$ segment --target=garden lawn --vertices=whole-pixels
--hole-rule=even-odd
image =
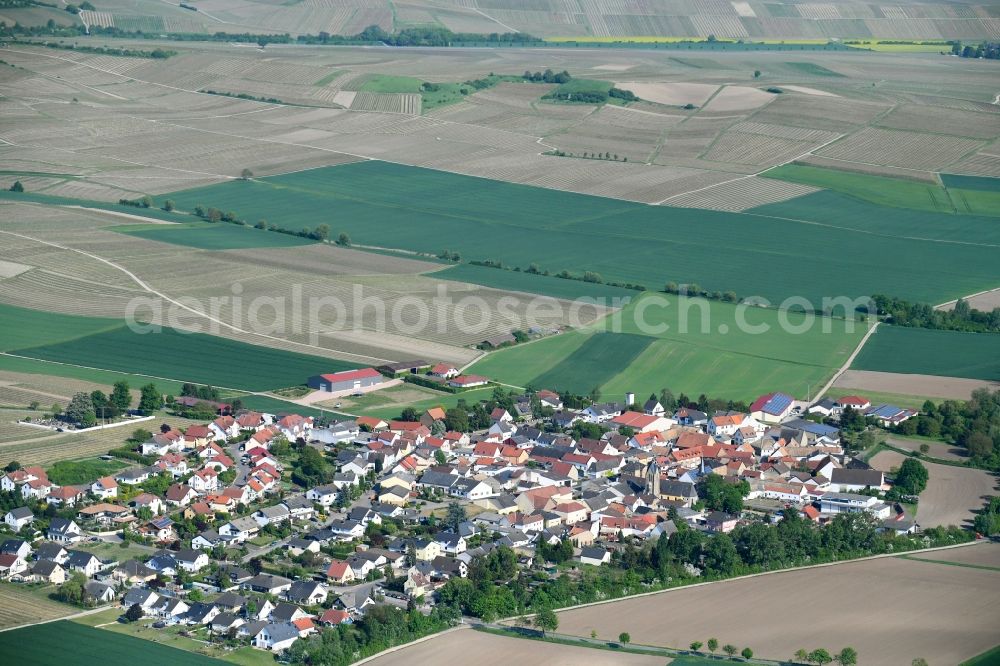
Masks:
[[[130,465],[117,460],[103,460],[95,458],[75,461],[59,461],[47,470],[49,478],[53,483],[60,485],[72,485],[88,483],[105,476],[112,474]]]
[[[108,664],[142,664],[146,666],[201,666],[220,665],[221,661],[190,652],[114,632],[106,631],[67,621],[58,621],[0,633],[0,662],[25,666],[47,666],[64,663],[76,666],[104,666]]]
[[[210,223],[192,222],[177,224],[124,225],[112,227],[114,231],[151,240],[207,250],[222,250],[273,247],[292,247],[316,243],[312,239],[229,223]]]
[[[929,214],[878,205],[832,192],[821,192],[740,213],[656,206],[532,187],[377,161],[369,161],[245,181],[235,181],[170,194],[180,209],[191,210],[197,205],[213,206],[296,230],[338,211],[330,233],[347,232],[355,243],[438,255],[444,247],[460,253],[465,260],[493,260],[525,269],[534,262],[544,271],[597,272],[607,281],[639,283],[658,290],[667,282],[696,283],[712,291],[734,290],[741,296],[761,295],[776,303],[789,296],[803,296],[819,307],[823,296],[865,296],[881,292],[923,302],[940,302],[1000,285],[1000,264],[995,257],[1000,228],[993,217]],[[956,236],[969,240],[965,243],[953,243]],[[850,206],[843,211],[829,209],[839,205]],[[790,269],[807,264],[808,270]]]
[[[920,374],[1000,381],[1000,334],[986,333],[969,333],[953,331],[911,328],[885,325],[880,327],[857,356],[851,368],[899,373]]]
[[[65,342],[17,350],[17,355],[122,372],[135,372],[146,375],[249,391],[262,391],[305,383],[310,376],[326,372],[333,372],[359,367],[350,363],[243,343],[205,334],[183,333],[166,327],[160,333],[138,334],[124,326],[111,330],[81,337]]]

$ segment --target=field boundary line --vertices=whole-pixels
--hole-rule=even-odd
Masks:
[[[861,340],[855,349],[845,362],[829,381],[819,390],[813,399],[818,400],[822,398],[842,375],[848,370],[871,336],[875,333],[881,322],[876,321],[866,333]]]
[[[106,264],[124,273],[146,291],[155,295],[193,314],[233,331],[244,334],[315,350],[321,350],[328,353],[333,352],[360,359],[374,360],[380,362],[390,362],[392,360],[369,356],[338,351],[285,339],[261,333],[256,333],[237,327],[204,313],[173,299],[167,295],[152,288],[136,275],[127,269],[109,260],[83,250],[66,246],[10,231],[0,230],[1,233],[36,242],[53,247],[78,253]]]
[[[814,155],[815,151],[821,150],[828,145],[845,137],[845,134],[839,134],[838,136],[810,149],[806,152],[791,158],[781,163],[772,165],[759,171],[741,176],[715,184],[674,195],[673,195],[651,205],[661,205],[668,201],[685,195],[692,194],[742,180],[755,177],[759,177],[767,172],[789,164],[809,155]],[[740,213],[748,214],[745,210]]]

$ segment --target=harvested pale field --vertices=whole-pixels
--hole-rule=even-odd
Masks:
[[[797,570],[689,588],[559,613],[559,633],[587,636],[595,629],[600,637],[612,639],[625,630],[636,643],[682,648],[693,641],[716,635],[721,643],[751,646],[758,657],[787,660],[797,649],[824,646],[832,652],[850,644],[858,651],[860,663],[884,666],[907,665],[920,656],[935,664],[957,664],[992,647],[997,643],[996,628],[1000,623],[1000,608],[994,600],[1000,589],[1000,572],[910,561],[897,558],[882,558],[818,568]],[[808,626],[822,628],[822,632],[789,630],[796,615],[794,600],[805,591],[819,602],[809,605]]]
[[[477,666],[507,666],[514,663],[524,666],[578,666],[583,663],[592,666],[626,666],[661,665],[665,663],[663,657],[621,653],[499,636],[469,629],[459,629],[393,652],[368,662],[374,666],[387,666],[401,664],[450,664],[468,661],[472,655]]]
[[[747,111],[757,109],[769,103],[775,99],[776,95],[756,88],[742,86],[726,86],[714,96],[704,108],[704,112],[721,113],[739,111]]]
[[[980,293],[964,298],[966,302],[971,308],[986,312],[992,311],[994,309],[1000,307],[1000,288]],[[956,302],[949,302],[938,307],[937,309],[946,310],[953,310]]]
[[[927,488],[920,496],[917,513],[917,522],[924,527],[955,525],[968,526],[974,518],[975,512],[982,507],[987,496],[995,494],[997,485],[997,477],[983,470],[931,463],[924,461],[929,473]],[[895,451],[881,451],[868,461],[872,467],[886,472],[899,467],[907,457]]]
[[[824,148],[817,153],[823,156],[841,160],[864,162],[916,169],[940,170],[983,145],[981,141],[950,136],[869,127]]]
[[[14,262],[0,260],[0,279],[14,277],[33,268],[27,265],[21,264]]]
[[[860,370],[846,370],[834,383],[834,387],[854,389],[860,392],[868,391],[922,396],[934,398],[965,400],[969,398],[973,390],[984,388],[991,390],[1000,389],[1000,382],[960,378],[913,374],[905,374]]]
[[[819,191],[813,187],[751,176],[669,199],[666,203],[672,206],[708,209],[737,212],[768,204],[775,203]],[[772,181],[779,184],[775,187],[771,185]]]
[[[965,564],[994,567],[1000,568],[1000,544],[989,541],[984,541],[974,546],[924,553],[919,553],[911,556],[916,559],[934,560],[959,564]]]
[[[687,104],[702,106],[709,100],[719,87],[713,84],[676,82],[670,83],[624,82],[615,82],[616,87],[633,92],[637,96],[644,100],[671,106],[683,106]]]
[[[796,85],[783,85],[779,84],[780,88],[808,95],[830,97],[841,97],[834,93],[817,89],[815,88]]]
[[[315,244],[305,246],[286,248],[259,248],[251,250],[228,250],[207,254],[214,260],[219,259],[252,262],[255,266],[286,270],[295,270],[316,275],[397,275],[423,273],[440,270],[444,265],[398,256],[383,255],[326,244]]]
[[[0,586],[0,629],[64,617],[77,613],[79,609],[47,598],[48,593],[53,591],[57,588],[52,585],[41,588],[30,589],[25,586],[4,582]]]
[[[803,155],[815,146],[810,142],[735,131],[726,131],[719,136],[701,156],[705,160],[765,166],[785,163]]]
[[[888,128],[945,134],[981,139],[992,139],[1000,135],[1000,118],[994,113],[983,113],[953,109],[943,109],[931,106],[910,104],[899,106],[878,121],[878,125]],[[947,117],[947,122],[942,122],[943,116]]]

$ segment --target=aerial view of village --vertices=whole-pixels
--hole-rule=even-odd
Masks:
[[[348,0],[0,0],[0,663],[23,666],[138,664],[154,666],[549,665],[1000,666],[1000,3],[986,0]]]

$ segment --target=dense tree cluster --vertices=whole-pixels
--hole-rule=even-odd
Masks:
[[[555,74],[551,69],[547,69],[543,72],[537,71],[533,73],[529,71],[525,71],[522,77],[525,81],[547,83],[563,84],[569,81],[573,78],[568,71],[564,70]]]
[[[293,664],[323,664],[327,666],[346,666],[358,660],[394,646],[406,643],[453,626],[459,618],[448,608],[435,608],[427,617],[416,610],[405,611],[388,605],[377,605],[366,608],[362,618],[352,624],[341,624],[295,642],[286,653],[286,658]]]
[[[990,497],[983,510],[974,520],[974,527],[977,532],[985,536],[993,536],[1000,535],[1000,495]]]
[[[872,298],[877,314],[882,317],[889,323],[900,326],[973,332],[1000,332],[1000,306],[988,312],[980,311],[970,307],[965,300],[959,299],[952,310],[939,310],[925,303],[916,303],[876,293]]]
[[[553,578],[539,569],[517,569],[515,552],[503,547],[473,561],[468,579],[453,578],[440,591],[441,606],[455,605],[463,613],[489,620],[519,615],[526,612],[592,602],[705,579],[716,579],[800,565],[833,561],[889,552],[903,552],[920,548],[925,536],[931,545],[945,545],[969,541],[973,535],[957,527],[926,529],[919,538],[879,532],[875,521],[864,514],[838,514],[827,525],[819,526],[803,517],[794,509],[788,509],[777,526],[761,522],[739,527],[729,534],[709,535],[676,520],[677,531],[668,537],[665,533],[652,543],[636,544],[627,536],[613,554],[610,565],[584,568],[572,574],[565,572]],[[554,562],[562,546],[543,546],[544,558]]]
[[[977,45],[967,45],[963,46],[961,42],[956,41],[952,43],[951,54],[966,58],[1000,59],[1000,42],[982,42]]]
[[[905,421],[894,428],[896,432],[906,435],[919,435],[941,439],[948,442],[952,442],[966,449],[974,466],[1000,471],[1000,390],[992,392],[986,389],[975,390],[968,401],[946,401],[936,405],[930,401],[925,402],[918,416]]]

